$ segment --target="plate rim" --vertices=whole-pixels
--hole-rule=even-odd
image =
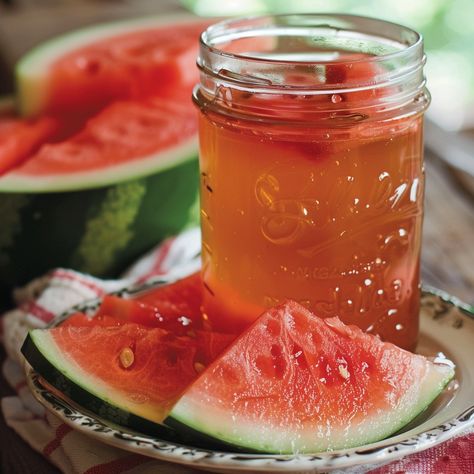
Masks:
[[[218,469],[222,471],[243,471],[265,472],[270,469],[274,472],[298,472],[302,470],[319,472],[369,464],[373,469],[378,464],[391,462],[406,455],[420,452],[444,442],[470,427],[474,427],[474,398],[471,405],[467,404],[457,415],[431,428],[415,434],[410,434],[412,430],[395,436],[396,442],[392,437],[368,445],[342,450],[312,454],[262,454],[240,453],[206,449],[181,444],[132,431],[101,419],[78,405],[62,398],[41,385],[38,374],[25,362],[26,380],[34,398],[50,412],[59,417],[62,421],[83,434],[109,445],[128,451],[144,455],[157,460],[170,462],[192,467]],[[432,317],[425,315],[428,320],[438,320],[447,316],[453,310],[457,310],[456,318],[466,318],[474,326],[474,307],[465,303],[443,291],[424,285],[421,300],[426,297],[436,297],[442,306]],[[160,279],[139,287],[125,288],[115,293],[125,296],[130,296],[170,282],[169,280]],[[77,304],[54,320],[56,324],[80,309],[90,310],[97,306],[100,298]],[[68,418],[67,411],[75,414]],[[80,420],[87,420],[86,425]]]

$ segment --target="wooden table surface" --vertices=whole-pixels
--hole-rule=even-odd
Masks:
[[[422,265],[422,277],[424,282],[443,289],[474,305],[474,178],[450,168],[432,151],[426,153],[426,189]],[[0,6],[0,92],[8,92],[12,86],[11,73],[15,60],[30,47],[43,39],[74,27],[105,20],[161,12],[167,13],[181,11],[177,2],[170,0],[160,1],[114,2],[87,2],[80,6],[78,2],[52,2],[48,7],[6,9]],[[25,444],[15,433],[6,426],[2,418],[0,422],[0,468],[2,473],[8,474],[53,473],[58,471]],[[0,397],[12,394],[5,381],[0,376]],[[474,141],[472,151],[474,156]]]

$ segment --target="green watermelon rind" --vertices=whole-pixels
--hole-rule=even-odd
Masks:
[[[195,210],[198,199],[199,172],[197,159],[193,159],[142,178],[99,188],[55,193],[11,192],[0,193],[0,290],[0,307],[6,309],[13,287],[22,286],[32,279],[56,267],[70,268],[104,278],[114,278],[146,252],[164,239],[199,223]],[[120,242],[116,241],[114,232],[121,232]],[[101,249],[106,249],[106,253],[101,253],[98,261],[97,256]]]
[[[148,176],[171,168],[192,160],[197,160],[197,134],[179,144],[146,156],[131,160],[127,162],[82,172],[66,173],[56,173],[37,175],[30,175],[13,170],[0,178],[0,192],[14,192],[39,193],[71,191],[97,188],[120,183]]]
[[[277,428],[273,427],[270,436],[266,440],[262,435],[257,426],[251,425],[245,427],[239,432],[238,423],[233,434],[218,428],[219,421],[225,414],[224,410],[212,410],[212,401],[205,407],[206,419],[209,423],[206,427],[192,419],[195,413],[201,413],[204,408],[199,402],[193,406],[188,388],[177,402],[163,423],[176,431],[200,442],[215,443],[225,446],[229,446],[233,449],[272,454],[294,454],[295,452],[303,454],[312,454],[327,451],[323,441],[319,446],[315,444],[309,449],[300,449],[298,441],[283,447],[276,448],[274,442],[279,434]],[[383,440],[398,432],[419,415],[426,410],[429,406],[440,394],[446,386],[454,377],[454,371],[451,367],[438,365],[435,370],[430,371],[435,380],[429,385],[431,389],[427,389],[428,385],[423,385],[427,388],[419,392],[419,401],[406,416],[387,424],[390,428],[384,432],[361,438],[351,443],[338,444],[334,442],[334,433],[331,437],[332,443],[330,450],[347,449],[363,446]],[[308,446],[310,442],[303,440],[304,444]],[[377,419],[371,421],[377,426]],[[217,422],[213,426],[213,419]]]
[[[130,33],[139,29],[154,29],[168,24],[172,21],[179,24],[186,24],[197,21],[188,15],[183,15],[143,17],[90,26],[55,37],[42,43],[23,56],[17,64],[15,70],[19,112],[23,116],[30,117],[38,114],[47,99],[48,89],[48,72],[56,60],[77,49],[114,36]]]
[[[50,384],[71,400],[103,419],[120,426],[126,427],[138,432],[154,436],[161,436],[167,439],[177,439],[172,429],[151,420],[130,412],[127,408],[126,400],[117,397],[113,399],[110,387],[104,387],[104,391],[100,391],[101,381],[86,373],[78,366],[69,363],[58,349],[48,331],[42,330],[31,330],[23,344],[21,351],[29,364]]]

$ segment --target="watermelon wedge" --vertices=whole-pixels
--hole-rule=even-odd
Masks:
[[[196,333],[195,337],[177,336],[163,329],[143,327],[135,324],[125,324],[117,327],[87,326],[62,326],[47,330],[32,330],[22,346],[22,353],[35,370],[50,384],[67,397],[102,418],[144,433],[162,434],[165,430],[160,424],[185,387],[233,340],[228,336],[212,333]]]
[[[412,354],[389,343],[385,343],[353,326],[346,326],[336,318],[321,320],[296,302],[290,302],[267,311],[218,358],[200,376],[185,392],[173,408],[165,422],[169,426],[199,438],[203,437],[253,451],[276,453],[312,453],[360,446],[383,439],[400,429],[426,408],[437,396],[454,375],[454,370],[448,366],[434,364],[422,356]]]
[[[71,110],[93,114],[112,101],[128,99],[141,99],[150,95],[163,94],[180,87],[189,90],[198,79],[198,72],[194,65],[197,53],[199,36],[209,22],[182,17],[149,17],[93,26],[57,37],[38,46],[21,59],[16,68],[18,98],[22,115],[30,117],[47,112],[60,113]]]
[[[197,125],[193,109],[189,98],[184,104],[178,102],[173,96],[165,99],[150,99],[140,102],[134,101],[116,102],[110,105],[97,115],[89,120],[81,132],[64,141],[43,146],[35,155],[29,156],[25,163],[0,178],[0,191],[9,191],[50,192],[92,188],[127,181],[165,170],[178,164],[196,158],[197,139],[196,141]]]

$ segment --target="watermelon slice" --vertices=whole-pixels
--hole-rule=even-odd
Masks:
[[[251,450],[274,453],[312,453],[354,447],[381,440],[400,429],[426,408],[455,374],[450,366],[436,365],[421,356],[412,354],[370,335],[353,326],[346,326],[336,318],[321,320],[296,302],[288,302],[265,313],[242,335],[188,388],[172,410],[164,423],[178,430]]]
[[[50,384],[67,397],[104,419],[145,433],[162,434],[165,430],[159,425],[183,390],[232,340],[231,336],[197,332],[194,337],[177,336],[165,330],[156,328],[150,329],[134,324],[126,324],[116,327],[103,327],[99,325],[90,327],[62,326],[47,330],[32,330],[22,346],[22,353],[35,370]]]
[[[158,93],[163,94],[178,87],[190,89],[198,79],[198,69],[193,67],[197,53],[199,35],[209,22],[192,20],[188,18],[149,17],[93,26],[57,37],[38,46],[21,59],[17,66],[17,88],[21,112],[25,116],[34,116],[46,112],[62,113],[70,110],[93,113],[113,100],[138,99]]]
[[[196,157],[196,144],[197,122],[189,97],[184,104],[171,97],[142,101],[130,101],[116,102],[110,105],[97,115],[89,120],[83,130],[69,139],[61,142],[45,145],[34,155],[29,157],[26,163],[0,178],[0,191],[13,191],[46,192],[93,188],[143,177],[166,169]]]

